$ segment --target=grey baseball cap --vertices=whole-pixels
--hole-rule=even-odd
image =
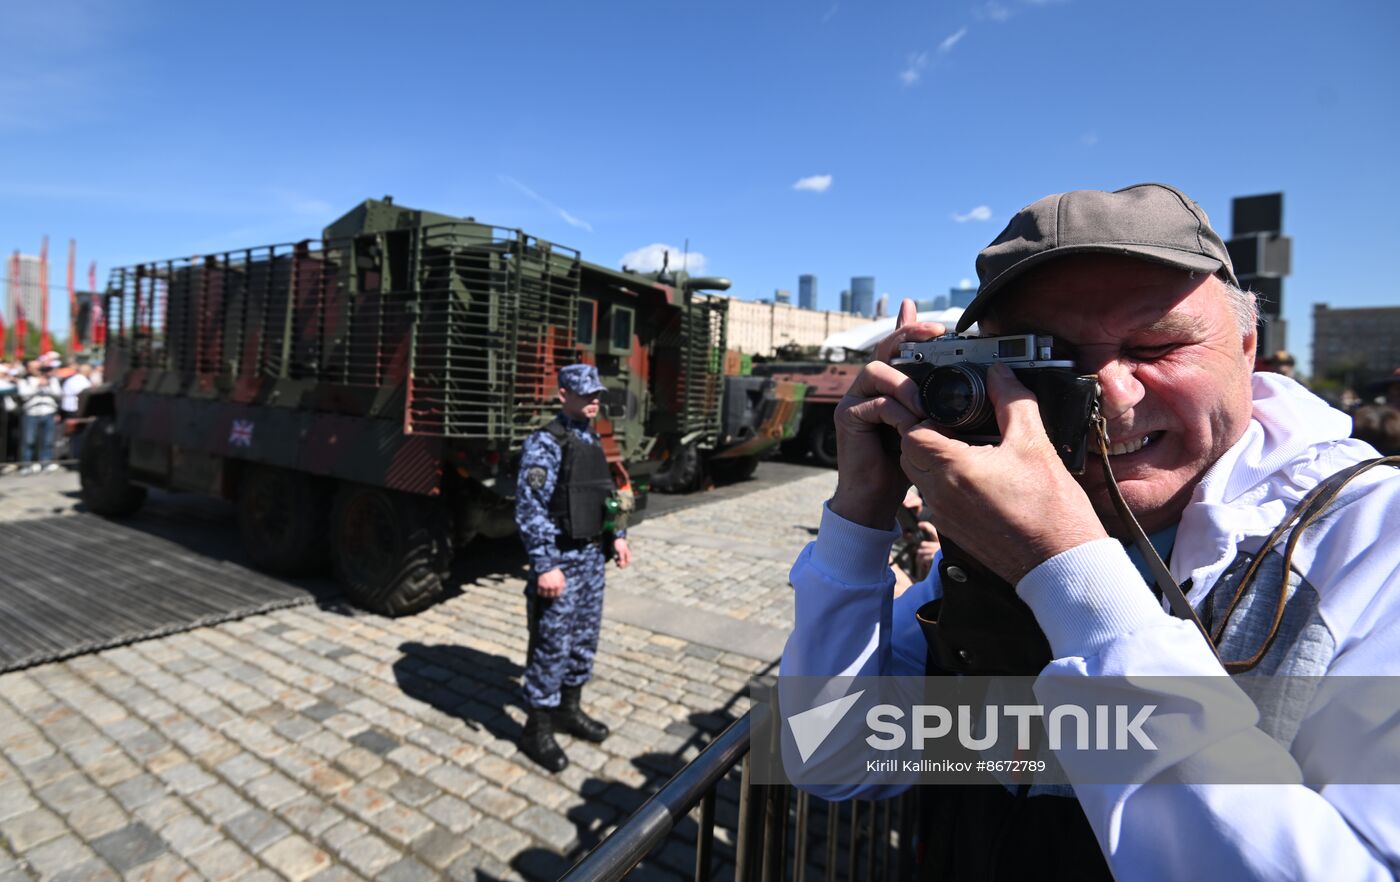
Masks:
[[[1238,285],[1225,245],[1203,210],[1183,192],[1165,184],[1145,183],[1114,191],[1080,190],[1046,196],[1020,210],[996,239],[978,254],[976,267],[980,282],[978,294],[959,319],[956,330],[961,333],[984,314],[991,300],[1021,274],[1056,258],[1079,254],[1121,254],[1189,271],[1216,274]]]

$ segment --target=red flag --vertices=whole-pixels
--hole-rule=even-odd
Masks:
[[[48,239],[46,234],[42,239],[39,269],[40,305],[40,340],[39,347],[41,356],[51,351],[51,343],[48,326],[48,266],[47,262],[48,244]]]
[[[27,324],[24,306],[24,292],[20,277],[21,262],[19,251],[15,249],[11,261],[11,278],[15,287],[16,295],[14,299],[16,314],[15,329],[16,333],[15,356],[16,360],[24,361],[25,355],[25,340],[27,333]]]
[[[70,310],[69,328],[70,342],[70,353],[80,352],[82,348],[82,338],[77,332],[77,326],[78,312],[75,287],[75,260],[76,244],[74,239],[70,239],[67,268],[67,286]]]

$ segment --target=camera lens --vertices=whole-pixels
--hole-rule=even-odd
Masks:
[[[934,423],[949,429],[966,429],[981,424],[990,414],[989,401],[986,392],[984,367],[970,362],[938,367],[923,382],[920,392],[925,412]]]

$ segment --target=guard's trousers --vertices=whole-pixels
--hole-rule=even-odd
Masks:
[[[552,599],[540,598],[533,574],[526,588],[529,622],[529,645],[523,687],[528,707],[558,707],[562,686],[581,686],[590,679],[600,633],[603,604],[605,558],[601,546],[591,544],[580,549],[565,552],[562,567],[567,585],[562,595]]]

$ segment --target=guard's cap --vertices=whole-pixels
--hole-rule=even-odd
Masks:
[[[1020,210],[996,239],[980,252],[975,263],[981,285],[977,295],[961,316],[955,330],[962,332],[983,315],[992,299],[1016,278],[1031,269],[1059,257],[1089,253],[1125,255],[1190,271],[1217,274],[1238,285],[1226,247],[1202,209],[1181,191],[1165,184],[1143,183],[1115,191],[1080,190],[1046,196]]]
[[[574,364],[562,368],[559,372],[559,386],[577,395],[590,395],[604,391],[606,387],[602,384],[596,367],[589,364]]]

